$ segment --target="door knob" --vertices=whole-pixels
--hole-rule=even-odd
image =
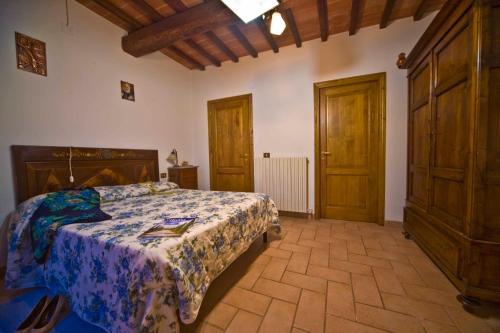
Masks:
[[[323,155],[331,155],[331,153],[329,152],[324,151],[320,153]]]

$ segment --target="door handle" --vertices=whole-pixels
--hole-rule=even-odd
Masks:
[[[323,155],[331,155],[331,153],[329,152],[324,151],[320,153]]]
[[[243,158],[247,158],[248,156],[248,154],[244,153],[246,154],[240,154],[240,157]]]

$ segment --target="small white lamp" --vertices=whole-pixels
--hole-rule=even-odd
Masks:
[[[178,167],[178,157],[176,149],[174,148],[170,154],[167,158],[166,161],[173,165],[173,167]]]
[[[277,35],[281,35],[284,31],[286,27],[286,23],[281,15],[278,11],[276,11],[272,13],[270,29],[271,34]]]

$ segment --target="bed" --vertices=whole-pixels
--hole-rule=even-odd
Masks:
[[[203,299],[211,282],[220,274],[259,237],[273,227],[279,228],[277,209],[271,199],[264,194],[185,190],[161,183],[153,183],[158,181],[158,151],[81,148],[72,148],[72,170],[76,186],[90,186],[116,193],[100,205],[101,209],[114,218],[103,222],[72,224],[59,229],[46,263],[41,266],[34,261],[28,231],[29,217],[44,198],[44,193],[70,186],[68,165],[69,147],[47,147],[17,146],[12,148],[17,200],[22,202],[10,217],[6,283],[9,288],[48,287],[52,292],[69,296],[73,311],[83,319],[110,332],[179,332],[178,318],[187,325],[195,320]],[[165,217],[181,217],[197,216],[195,223],[180,238],[142,238],[138,236]],[[159,184],[155,191],[153,184]]]

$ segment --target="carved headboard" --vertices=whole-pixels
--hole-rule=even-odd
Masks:
[[[72,171],[74,179],[74,184],[69,183],[70,171],[69,167],[70,147],[34,146],[11,146],[16,202],[19,203],[33,196],[66,188],[89,187],[111,185],[123,185],[148,181],[159,181],[158,150],[118,149],[71,147],[72,155]]]

